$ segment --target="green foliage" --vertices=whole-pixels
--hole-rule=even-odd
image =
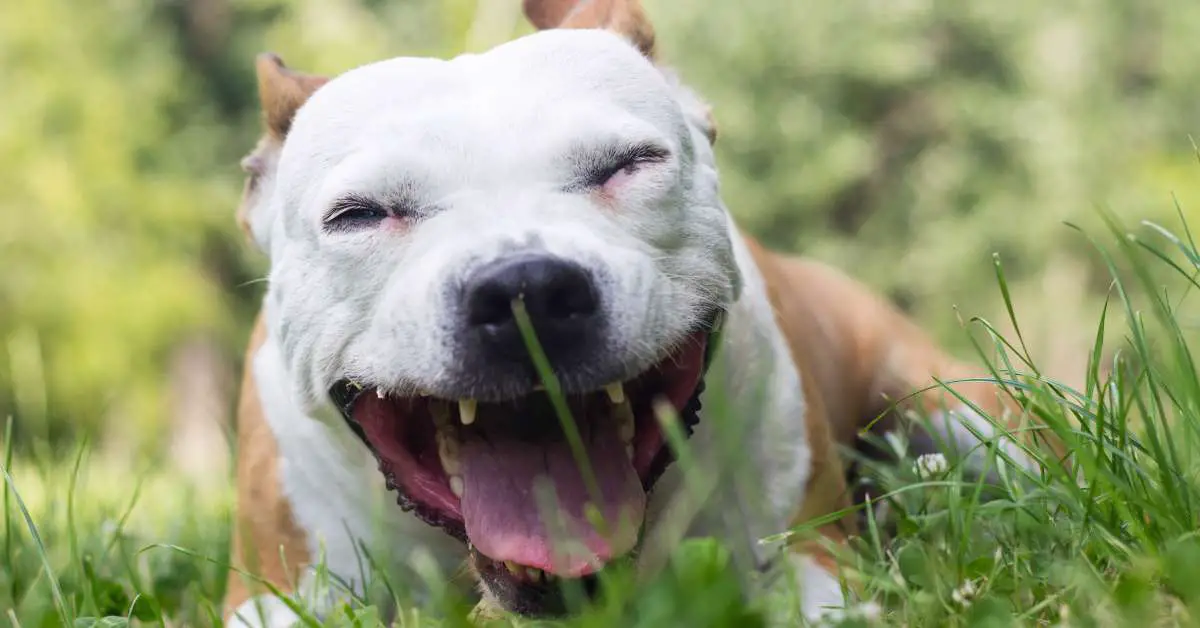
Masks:
[[[172,344],[199,329],[232,336],[232,320],[217,264],[208,258],[236,259],[229,210],[237,196],[230,176],[216,176],[215,155],[227,154],[209,104],[188,92],[188,74],[166,30],[157,26],[144,4],[51,1],[0,5],[0,70],[8,89],[0,129],[0,268],[0,340],[8,351],[0,391],[0,415],[16,414],[19,431],[56,434],[105,419],[147,423],[163,413],[163,367]],[[248,277],[241,269],[227,279],[239,282]]]
[[[960,342],[953,304],[971,313],[996,314],[1002,311],[990,280],[990,254],[1000,252],[1024,308],[1055,303],[1045,315],[1024,323],[1062,330],[1084,322],[1055,300],[1074,297],[1042,283],[1049,266],[1084,265],[1079,277],[1070,277],[1094,297],[1105,289],[1107,273],[1061,223],[1089,221],[1095,205],[1119,207],[1142,216],[1163,216],[1168,192],[1179,192],[1196,207],[1198,188],[1188,134],[1197,132],[1192,104],[1200,97],[1200,71],[1186,60],[1195,55],[1194,34],[1200,26],[1200,5],[1187,2],[1128,3],[1117,0],[958,2],[931,0],[725,3],[688,0],[649,3],[666,59],[715,106],[724,197],[745,228],[781,249],[802,251],[830,261],[889,293],[949,341]]]

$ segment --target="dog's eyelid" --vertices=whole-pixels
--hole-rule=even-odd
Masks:
[[[626,146],[614,147],[607,157],[614,166],[620,165],[662,162],[669,158],[671,151],[667,148],[655,142],[643,142]]]
[[[356,194],[352,194],[341,198],[335,202],[326,213],[322,221],[325,230],[329,232],[343,232],[375,224],[394,214],[385,205],[371,198]]]
[[[580,183],[571,187],[594,187],[602,185],[618,172],[645,164],[664,163],[671,155],[671,150],[657,142],[646,141],[637,143],[608,146],[598,151],[588,151],[576,160],[579,165],[578,178]]]

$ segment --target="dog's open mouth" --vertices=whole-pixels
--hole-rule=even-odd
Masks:
[[[477,568],[507,574],[515,583],[544,584],[554,578],[581,578],[637,548],[649,491],[673,459],[659,420],[664,404],[676,412],[686,434],[696,425],[713,325],[689,335],[669,356],[634,378],[587,393],[563,396],[570,415],[565,426],[549,395],[537,385],[521,398],[495,403],[442,399],[426,396],[398,396],[345,379],[331,391],[344,416],[376,456],[389,488],[397,491],[400,506],[470,545]]]

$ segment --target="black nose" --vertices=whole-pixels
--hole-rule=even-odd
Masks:
[[[499,261],[475,272],[464,285],[464,312],[468,329],[477,334],[483,349],[503,354],[507,358],[524,358],[528,353],[515,318],[513,304],[517,301],[523,302],[539,342],[551,357],[583,342],[596,325],[599,311],[599,300],[592,276],[588,271],[577,264],[545,254],[528,254]]]

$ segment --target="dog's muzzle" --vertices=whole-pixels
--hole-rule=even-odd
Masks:
[[[704,379],[719,343],[722,313],[715,310],[658,363],[643,372],[596,381],[594,356],[604,337],[602,301],[586,269],[546,256],[523,256],[474,274],[464,283],[462,323],[467,343],[482,355],[474,376],[484,394],[458,400],[435,394],[403,396],[392,393],[398,385],[342,379],[330,389],[332,401],[372,453],[401,508],[470,545],[477,574],[509,610],[535,615],[551,612],[555,578],[589,579],[606,564],[637,550],[649,492],[675,458],[659,419],[664,412],[677,415],[682,432],[690,437],[699,420]],[[512,301],[521,300],[555,377],[551,390],[562,380],[562,394],[551,397],[537,377],[513,312]],[[491,373],[500,373],[502,385],[487,386]]]

